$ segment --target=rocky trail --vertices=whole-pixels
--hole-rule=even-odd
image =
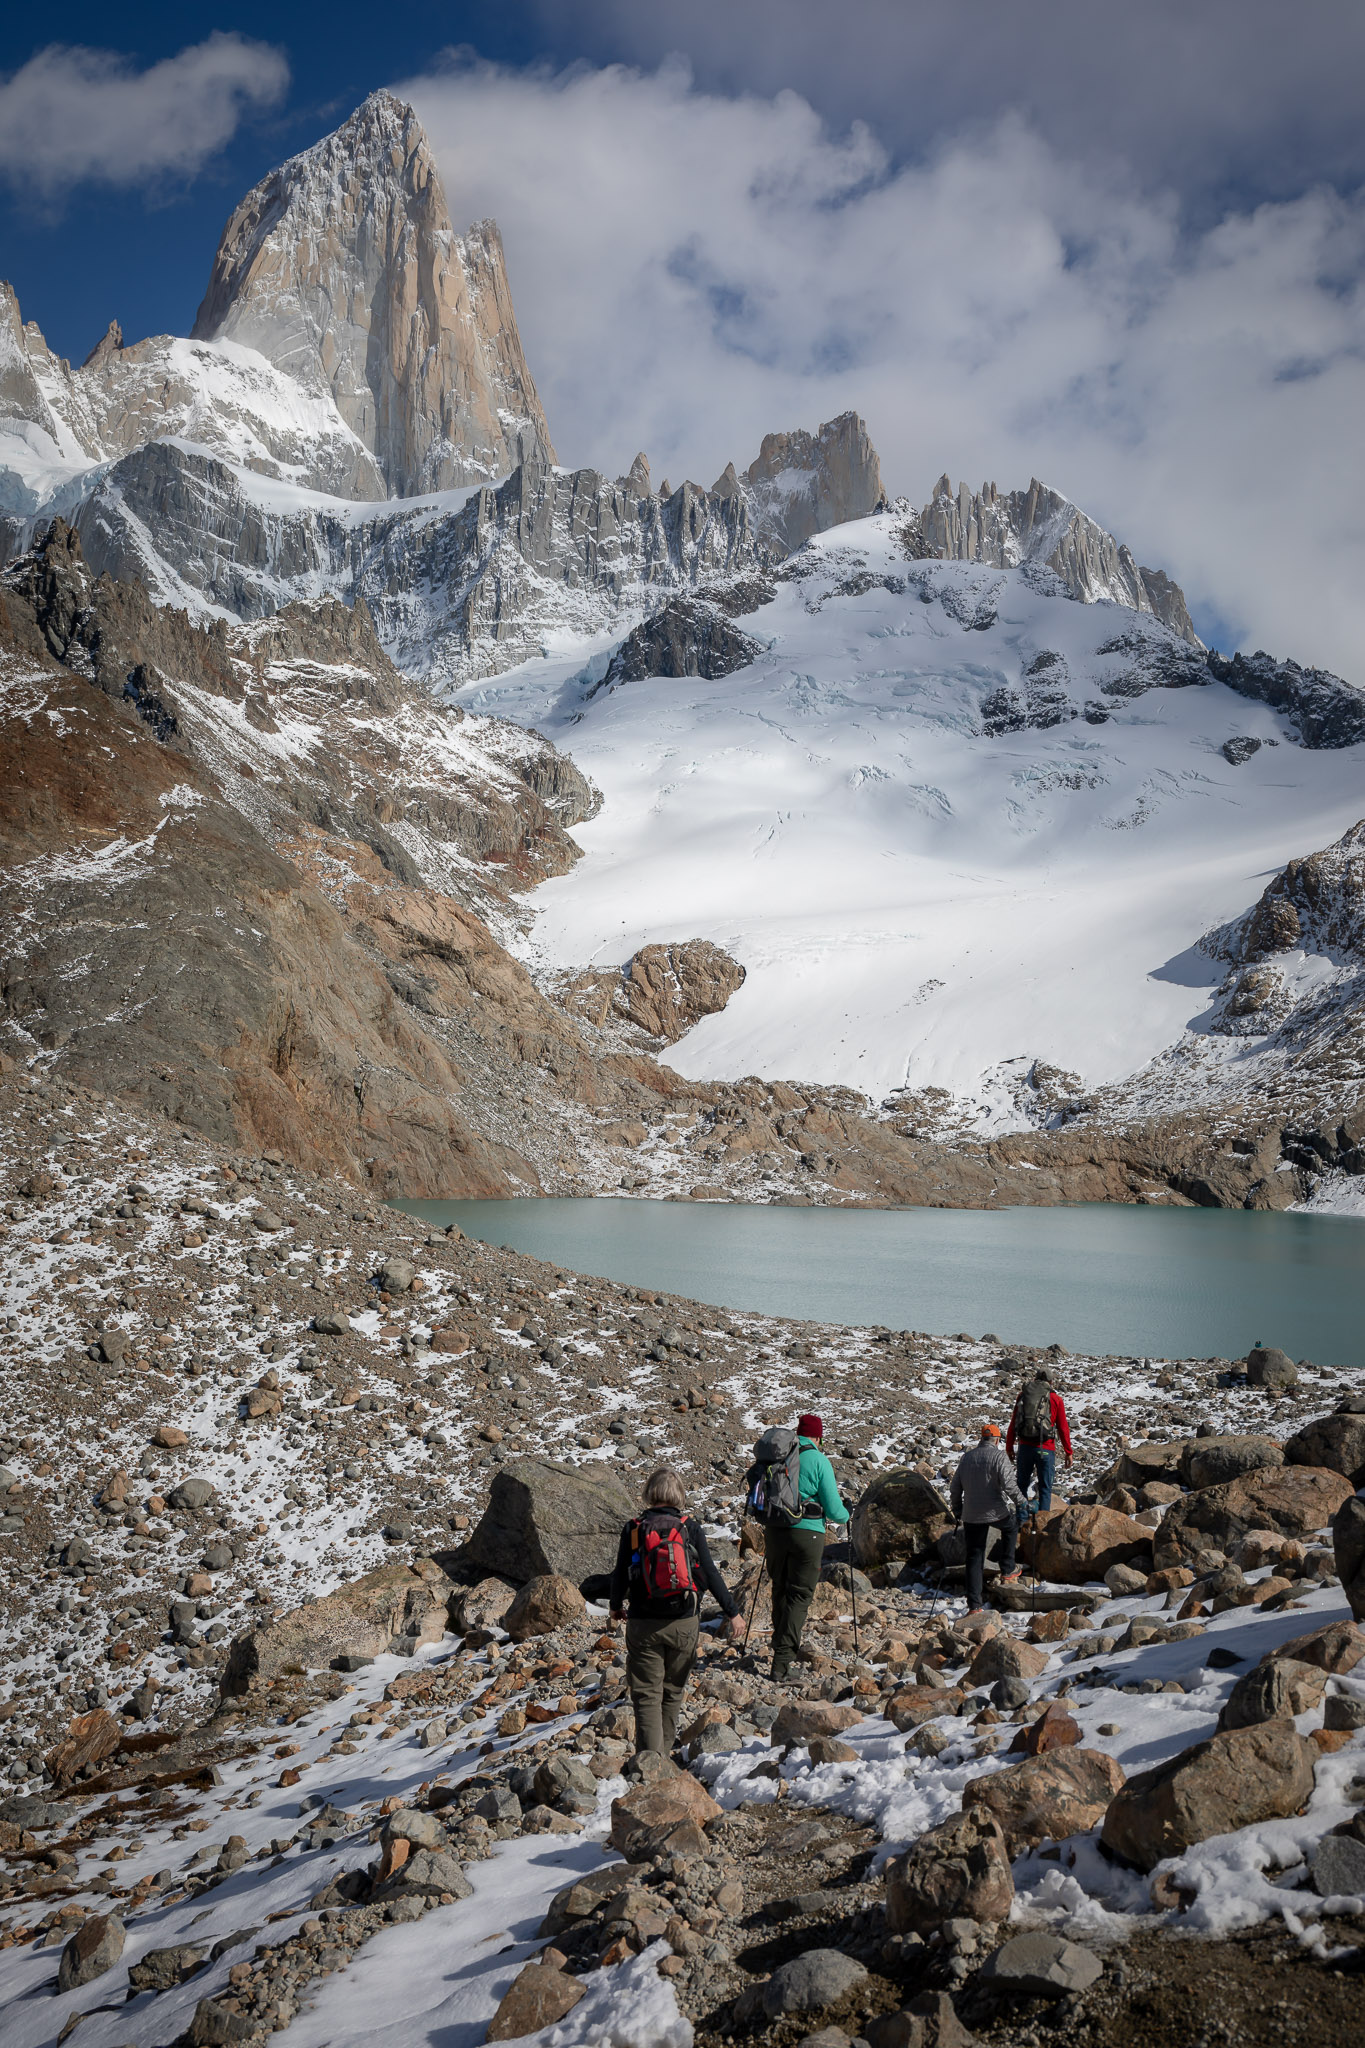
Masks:
[[[1033,2048],[1056,2028],[1164,2047],[1193,1999],[1207,2043],[1265,2040],[1268,1993],[1287,2003],[1272,2038],[1291,2040],[1307,1999],[1350,2032],[1365,1919],[1365,1637],[1349,1616],[1365,1611],[1365,1413],[1357,1376],[1265,1351],[1244,1362],[1050,1356],[975,1337],[820,1326],[732,1313],[556,1269],[383,1210],[347,1182],[222,1149],[58,1083],[2,1078],[4,1378],[0,1878],[0,1994],[15,2043],[165,2044],[382,2035],[584,2041],[958,2048],[971,2036]],[[683,1728],[690,1768],[632,1759],[620,1640],[591,1601],[646,1469],[664,1455],[680,1464],[724,1570],[758,1611],[755,1655],[706,1642]],[[1079,1452],[1066,1507],[1039,1521],[1035,1583],[995,1590],[989,1615],[966,1620],[943,1484],[983,1415],[1003,1413],[1028,1359],[1046,1357],[1066,1395]],[[762,1655],[767,1606],[737,1501],[750,1441],[767,1420],[818,1405],[845,1493],[859,1500],[849,1547],[831,1549],[796,1687],[773,1687]]]

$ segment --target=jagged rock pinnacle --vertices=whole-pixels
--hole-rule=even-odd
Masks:
[[[329,390],[344,420],[375,455],[392,494],[409,495],[504,475],[529,451],[554,460],[548,430],[519,341],[498,227],[487,220],[456,236],[431,148],[413,110],[388,91],[373,93],[339,130],[269,174],[235,209],[225,228],[194,328],[195,338],[233,340],[255,349],[302,382]]]

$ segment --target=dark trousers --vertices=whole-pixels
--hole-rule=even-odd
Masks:
[[[770,1526],[765,1529],[765,1555],[772,1588],[772,1621],[773,1671],[784,1676],[796,1656],[809,1609],[818,1584],[825,1544],[824,1532]]]
[[[1055,1446],[1021,1442],[1018,1446],[1016,1456],[1016,1476],[1021,1491],[1027,1498],[1031,1481],[1037,1475],[1037,1498],[1035,1504],[1017,1511],[1016,1520],[1020,1527],[1032,1511],[1045,1512],[1050,1508],[1055,1465]]]
[[[668,1757],[674,1747],[683,1695],[695,1660],[700,1629],[697,1615],[672,1620],[630,1619],[626,1629],[626,1679],[635,1715],[637,1753],[652,1749]]]
[[[1003,1574],[1014,1569],[1016,1545],[1016,1525],[1012,1519],[1000,1524],[963,1522],[968,1607],[975,1610],[983,1605],[985,1557],[991,1529],[997,1526],[1001,1535],[1000,1567]]]

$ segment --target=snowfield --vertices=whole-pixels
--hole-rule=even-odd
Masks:
[[[623,962],[644,943],[704,936],[728,948],[749,972],[743,989],[670,1051],[670,1063],[696,1080],[761,1074],[852,1085],[878,1101],[899,1087],[937,1085],[975,1101],[986,1123],[1010,1122],[1008,1079],[1037,1058],[1077,1073],[1088,1087],[1122,1080],[1198,1025],[1226,968],[1192,949],[1204,933],[1247,908],[1286,858],[1327,844],[1365,812],[1362,749],[1306,751],[1285,718],[1219,684],[1152,686],[1159,664],[1189,650],[1161,625],[1118,604],[1071,602],[1047,572],[906,560],[890,514],[820,535],[789,566],[773,600],[738,623],[767,649],[753,664],[718,680],[656,679],[599,688],[606,657],[550,658],[463,689],[460,702],[536,725],[576,759],[606,797],[600,816],[575,830],[586,859],[539,890],[530,964],[544,969]],[[982,704],[1000,715],[1059,721],[988,732]],[[1260,751],[1234,767],[1220,749],[1233,736],[1260,741]]]

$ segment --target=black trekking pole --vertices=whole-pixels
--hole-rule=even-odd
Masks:
[[[852,1603],[852,1614],[855,1657],[855,1666],[861,1662],[859,1639],[856,1585],[856,1567],[850,1562],[849,1570],[850,1574],[850,1588]]]

